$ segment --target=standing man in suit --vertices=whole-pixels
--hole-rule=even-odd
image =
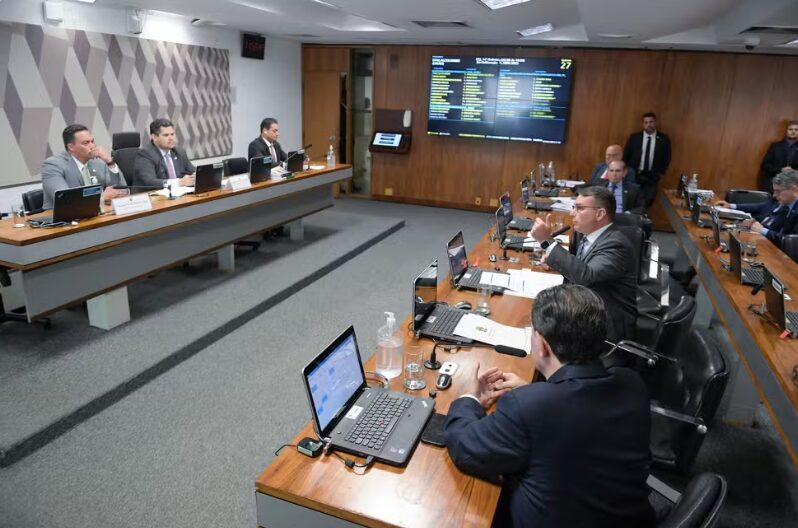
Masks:
[[[56,191],[65,189],[98,184],[105,186],[103,198],[107,204],[114,198],[126,195],[128,191],[113,188],[127,185],[125,178],[107,150],[96,144],[93,136],[86,126],[79,124],[71,124],[62,131],[62,138],[66,151],[50,157],[44,161],[41,170],[41,175],[43,190],[43,209],[52,209]]]
[[[173,123],[169,120],[164,118],[157,118],[150,125],[151,142],[140,149],[134,163],[134,184],[140,186],[161,187],[164,180],[179,179],[179,186],[193,186],[195,169],[189,160],[185,151],[176,146],[175,128]]]
[[[574,230],[583,235],[574,255],[560,246],[551,236],[550,213],[545,220],[538,217],[531,231],[532,236],[546,252],[545,262],[551,268],[561,273],[568,282],[589,287],[601,297],[610,316],[606,336],[609,341],[617,342],[623,339],[633,339],[636,332],[637,306],[636,301],[636,286],[637,282],[634,252],[629,240],[613,223],[616,212],[615,195],[606,187],[592,186],[580,189],[572,213]]]
[[[256,138],[249,144],[248,151],[248,159],[250,160],[255,157],[272,156],[272,167],[276,166],[287,159],[287,154],[281,147],[277,140],[279,137],[279,124],[276,119],[269,117],[261,121],[260,130],[260,136]]]
[[[444,429],[444,434],[449,455],[457,467],[465,473],[503,484],[493,523],[494,527],[536,527],[650,528],[654,526],[654,513],[648,501],[649,490],[646,484],[650,462],[650,422],[649,397],[644,383],[634,371],[623,368],[606,369],[599,359],[605,330],[607,309],[596,294],[587,288],[576,285],[561,285],[544,290],[536,298],[532,312],[533,332],[531,354],[536,368],[547,380],[527,385],[514,373],[502,372],[495,368],[479,373],[479,367],[463,381],[463,394],[450,405]],[[488,416],[485,411],[498,399],[496,410]]]
[[[613,194],[616,201],[616,213],[624,213],[626,212],[641,215],[645,213],[645,203],[640,186],[635,183],[624,178],[627,173],[626,166],[623,161],[611,161],[606,173],[606,180],[602,180],[601,186],[606,186]]]
[[[641,186],[647,208],[651,205],[656,197],[659,180],[664,176],[671,161],[671,147],[669,137],[656,129],[656,115],[651,111],[643,115],[643,131],[631,134],[625,145],[623,158],[626,163],[637,171],[637,183]]]
[[[790,170],[777,174],[773,179],[773,193],[779,205],[771,214],[760,222],[753,220],[744,220],[743,225],[750,227],[751,231],[761,234],[780,247],[784,235],[798,234],[798,211],[794,210],[798,202],[798,171]]]
[[[592,174],[590,185],[597,185],[605,183],[608,166],[613,161],[623,161],[623,151],[621,145],[609,145],[605,152],[605,161],[596,165]],[[635,183],[635,173],[633,168],[627,166],[624,182]]]
[[[794,120],[788,123],[786,131],[785,138],[781,141],[771,144],[761,163],[762,175],[762,184],[760,188],[768,192],[772,191],[772,180],[778,174],[790,170],[798,170],[798,121]]]

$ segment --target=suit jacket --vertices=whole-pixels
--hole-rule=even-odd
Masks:
[[[773,213],[775,217],[772,224],[768,228],[767,238],[779,247],[782,245],[782,240],[785,235],[798,234],[798,204],[785,215],[779,215],[777,211]]]
[[[650,433],[649,397],[644,384],[635,372],[624,368],[605,369],[598,361],[563,366],[546,381],[529,384],[507,393],[499,399],[495,412],[487,416],[479,403],[470,398],[458,398],[449,407],[444,433],[449,454],[456,466],[467,474],[494,481],[499,474],[503,476],[502,491],[493,523],[496,527],[532,527],[539,528],[570,527],[645,528],[654,526],[654,513],[648,501],[649,490],[646,484],[650,459],[649,443]]]
[[[778,202],[772,199],[764,202],[741,204],[735,204],[735,208],[738,210],[749,213],[755,219],[760,222],[766,217],[772,214],[773,210],[779,206]]]
[[[268,156],[272,156],[265,142],[261,136],[259,136],[250,143],[248,149],[248,161],[255,157]],[[275,166],[287,159],[287,154],[281,147],[279,143],[275,141],[273,144],[278,159],[272,161],[272,166]]]
[[[771,144],[761,163],[762,174],[765,179],[769,181],[785,167],[790,166],[794,169],[798,170],[798,145],[791,148],[789,144],[785,139]],[[770,190],[768,188],[763,190]]]
[[[609,226],[588,249],[582,260],[559,245],[552,250],[545,261],[552,268],[562,274],[567,281],[589,287],[603,299],[608,315],[607,339],[614,342],[624,339],[634,339],[636,332],[637,309],[636,292],[637,279],[636,275],[635,254],[628,238],[614,226]],[[573,237],[571,245],[575,253],[577,237]]]
[[[629,212],[640,215],[644,214],[646,207],[645,200],[640,187],[637,183],[631,182],[625,179],[622,185],[623,199],[622,208],[624,212]],[[602,185],[605,187],[609,187],[610,183],[608,180],[600,180]]]
[[[85,185],[83,178],[72,156],[67,152],[63,152],[46,159],[43,163],[41,170],[41,175],[43,190],[43,209],[53,209],[53,202],[56,191],[69,188],[81,187]],[[108,167],[102,160],[96,159],[86,162],[90,176],[96,177],[99,184],[105,186],[123,186],[128,184],[120,169],[117,173],[111,172]]]
[[[159,148],[151,142],[139,150],[134,163],[134,170],[133,181],[133,185],[158,187],[162,185],[163,180],[169,179],[166,164]],[[189,160],[184,150],[176,146],[170,153],[173,161],[176,177],[180,178],[184,175],[193,174],[196,170]]]
[[[671,147],[669,139],[666,134],[657,131],[653,159],[651,167],[651,172],[657,181],[666,172],[671,160]],[[643,132],[639,131],[630,135],[625,145],[623,158],[627,165],[638,171],[643,153],[644,146],[643,139]]]
[[[604,184],[607,180],[601,179],[608,167],[607,163],[600,163],[596,165],[592,174],[590,184],[593,185],[597,185]],[[624,178],[624,185],[628,182],[635,183],[635,171],[631,166],[627,166],[626,176]]]

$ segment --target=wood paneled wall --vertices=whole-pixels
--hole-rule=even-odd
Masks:
[[[460,207],[474,207],[477,198],[484,205],[507,189],[518,195],[518,180],[540,161],[554,160],[559,177],[572,176],[587,179],[596,163],[602,161],[607,144],[623,144],[630,133],[641,129],[641,114],[649,110],[658,113],[658,128],[672,138],[673,157],[664,185],[672,188],[681,172],[699,173],[701,187],[723,190],[734,187],[756,188],[760,162],[770,142],[782,139],[787,120],[798,117],[798,57],[718,53],[633,50],[406,46],[374,46],[374,108],[411,109],[413,113],[413,142],[410,155],[372,154],[372,191],[375,196],[391,194],[393,199]],[[542,145],[513,142],[436,137],[426,135],[430,61],[433,54],[494,55],[534,57],[566,56],[574,59],[572,102],[565,145]],[[317,65],[329,51],[324,47],[305,46],[303,57]],[[655,209],[654,220],[665,220]]]

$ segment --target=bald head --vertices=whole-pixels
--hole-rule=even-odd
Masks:
[[[611,145],[606,148],[605,154],[605,162],[608,166],[612,161],[621,161],[623,156],[623,151],[621,145]]]

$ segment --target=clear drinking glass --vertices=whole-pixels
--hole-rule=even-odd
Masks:
[[[21,203],[13,203],[11,207],[11,218],[13,223],[13,227],[18,228],[25,227],[25,219],[26,213],[24,208]]]
[[[487,316],[490,314],[490,297],[492,292],[490,287],[486,285],[480,285],[478,288],[478,297],[477,302],[476,313],[480,315]]]
[[[423,349],[418,346],[410,346],[405,349],[404,373],[405,371],[404,385],[407,389],[414,390],[419,390],[426,387],[426,383],[423,378],[424,374],[423,369]]]

